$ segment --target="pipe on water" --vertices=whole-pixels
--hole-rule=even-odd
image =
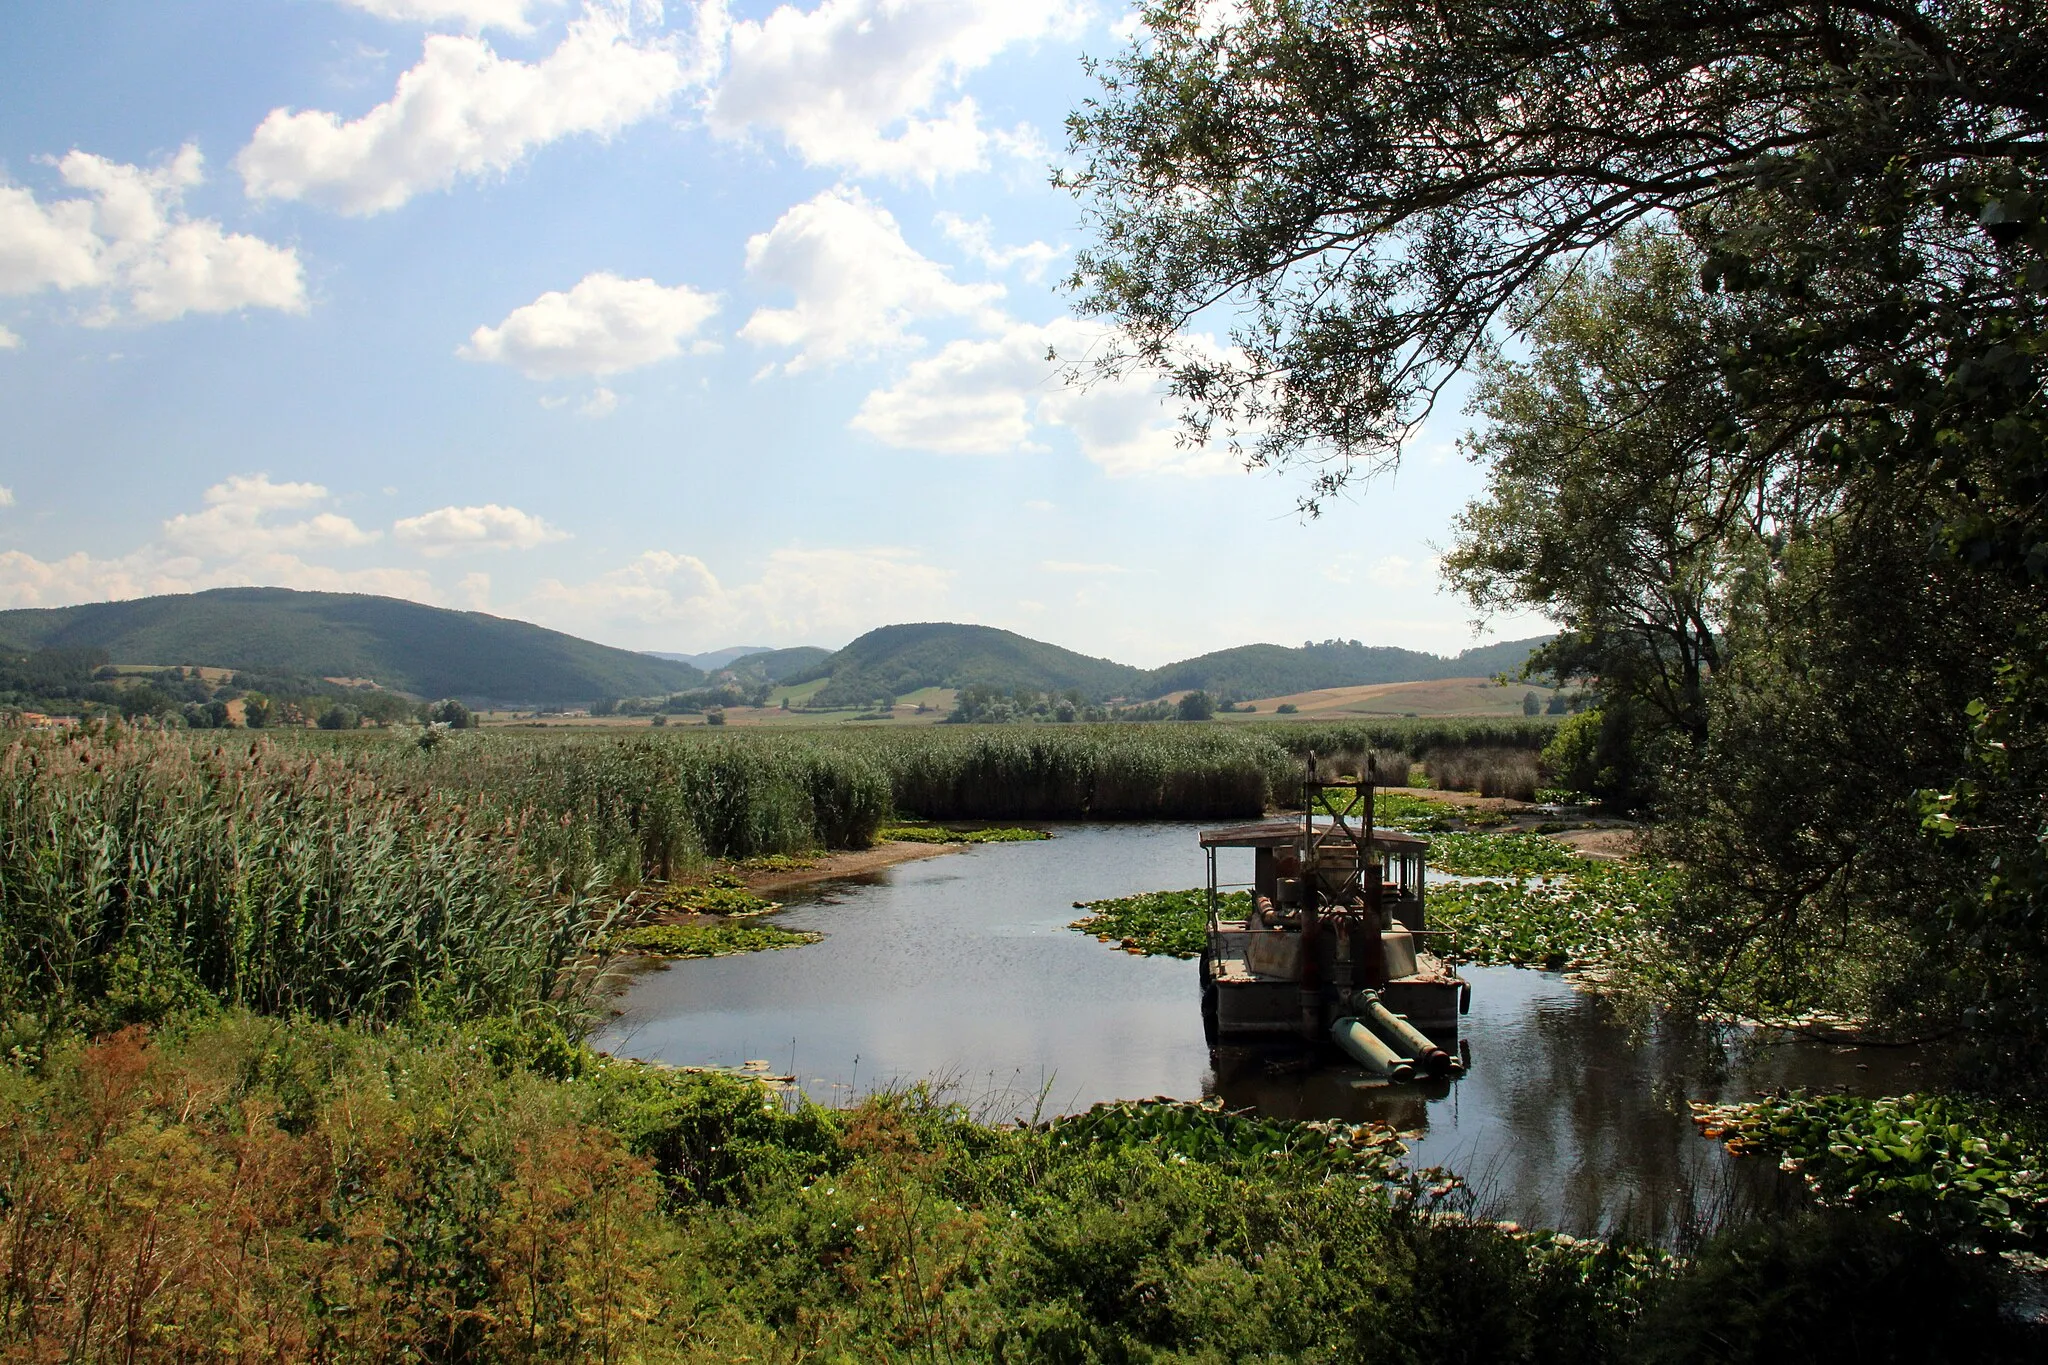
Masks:
[[[1338,1020],[1331,1026],[1330,1037],[1338,1047],[1367,1070],[1399,1082],[1411,1081],[1417,1074],[1414,1065],[1406,1058],[1400,1056],[1362,1022],[1356,1018],[1346,1017]]]
[[[1402,1051],[1430,1076],[1440,1076],[1452,1070],[1454,1059],[1407,1020],[1386,1007],[1376,991],[1360,991],[1351,999],[1352,1008],[1361,1020],[1377,1030],[1397,1050]]]

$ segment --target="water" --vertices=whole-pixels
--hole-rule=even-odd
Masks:
[[[1409,1164],[1445,1166],[1465,1177],[1494,1215],[1591,1234],[1620,1230],[1667,1242],[1728,1204],[1768,1198],[1776,1173],[1766,1162],[1735,1159],[1696,1133],[1684,1101],[1737,1098],[1783,1086],[1894,1094],[1919,1085],[1921,1059],[1909,1052],[1844,1048],[1804,1041],[1725,1049],[1672,1027],[1634,1036],[1556,974],[1509,968],[1465,968],[1474,996],[1464,1027],[1474,1065],[1465,1079],[1425,1087],[1383,1085],[1346,1066],[1289,1075],[1264,1051],[1209,1052],[1201,1037],[1194,962],[1133,956],[1066,927],[1078,914],[1072,902],[1203,884],[1205,867],[1192,824],[1061,827],[1053,842],[986,845],[792,893],[778,923],[828,935],[813,947],[675,964],[639,975],[598,1045],[624,1055],[682,1064],[733,1065],[757,1059],[794,1072],[812,1097],[834,1104],[883,1086],[937,1079],[988,1118],[1073,1112],[1105,1099],[1212,1096],[1278,1116],[1388,1120],[1411,1132]],[[1240,867],[1224,866],[1224,880],[1249,880],[1249,852]]]

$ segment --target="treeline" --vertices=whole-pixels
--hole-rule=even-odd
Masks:
[[[604,698],[592,704],[588,712],[594,716],[622,715],[637,716],[700,714],[732,707],[761,707],[767,704],[773,685],[768,681],[734,679],[709,687],[671,693],[660,697]]]

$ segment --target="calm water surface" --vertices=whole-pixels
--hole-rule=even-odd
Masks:
[[[1704,1045],[1673,1028],[1632,1035],[1557,975],[1511,968],[1467,968],[1474,997],[1464,1028],[1474,1066],[1464,1079],[1427,1088],[1385,1086],[1348,1067],[1279,1075],[1269,1053],[1208,1051],[1201,1036],[1194,962],[1133,956],[1068,929],[1075,901],[1202,885],[1206,868],[1192,824],[1060,827],[1053,841],[982,846],[792,893],[777,922],[828,936],[812,947],[669,965],[638,976],[599,1045],[620,1054],[680,1064],[736,1065],[756,1058],[795,1072],[814,1099],[836,1103],[882,1086],[936,1077],[990,1117],[1077,1111],[1104,1099],[1211,1096],[1278,1116],[1382,1119],[1412,1131],[1410,1164],[1446,1166],[1467,1178],[1500,1216],[1588,1233],[1624,1229],[1662,1239],[1729,1199],[1756,1198],[1775,1175],[1766,1162],[1736,1161],[1695,1132],[1684,1101],[1741,1097],[1785,1085],[1893,1094],[1921,1083],[1914,1054],[1794,1042],[1758,1047]],[[1249,852],[1241,868],[1224,867],[1225,880],[1249,880]]]

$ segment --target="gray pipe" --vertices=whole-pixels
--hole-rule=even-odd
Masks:
[[[1352,1005],[1359,1018],[1378,1031],[1396,1050],[1403,1051],[1423,1070],[1435,1077],[1452,1071],[1452,1057],[1406,1020],[1386,1007],[1376,991],[1362,991],[1353,996]]]
[[[1330,1035],[1339,1048],[1368,1070],[1398,1082],[1413,1080],[1417,1071],[1409,1060],[1398,1055],[1368,1027],[1356,1018],[1345,1017],[1338,1020],[1331,1026]]]

